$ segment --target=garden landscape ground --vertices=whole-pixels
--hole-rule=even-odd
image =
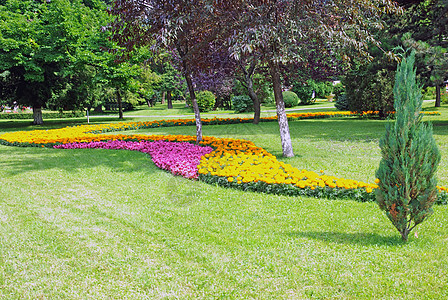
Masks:
[[[0,299],[217,299],[372,299],[443,299],[448,297],[448,206],[436,205],[434,215],[418,227],[408,243],[403,244],[399,235],[375,203],[282,196],[239,191],[174,176],[157,168],[146,154],[120,150],[27,148],[0,146]],[[378,140],[383,135],[385,121],[353,118],[302,120],[289,122],[296,157],[287,159],[281,157],[282,152],[277,123],[214,125],[203,126],[204,135],[249,140],[273,154],[280,160],[293,166],[340,177],[373,183],[380,158]],[[434,123],[434,134],[443,156],[438,173],[439,185],[448,185],[448,107],[439,108],[441,115],[424,117]],[[195,135],[194,126],[137,130],[142,134]],[[0,121],[0,133],[35,129],[26,121]],[[48,120],[42,129],[60,128],[85,122],[85,118],[66,120]],[[172,113],[166,110],[141,112],[141,116],[159,114],[162,119]],[[96,122],[117,122],[115,116],[91,118]],[[142,121],[145,117],[129,118],[125,121]]]

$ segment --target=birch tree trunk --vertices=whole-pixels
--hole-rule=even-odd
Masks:
[[[286,114],[285,105],[282,94],[279,65],[275,62],[271,61],[269,63],[270,72],[272,77],[272,81],[276,106],[278,120],[283,154],[284,157],[292,157],[294,156],[291,139],[290,137],[289,126]]]
[[[189,91],[190,96],[195,116],[196,128],[196,139],[197,145],[201,140],[202,142],[202,125],[199,108],[195,95],[194,88],[190,72],[186,69],[185,63],[184,62],[184,67],[185,77]]]

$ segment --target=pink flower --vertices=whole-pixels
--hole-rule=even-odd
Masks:
[[[136,142],[116,140],[112,141],[81,143],[71,143],[54,146],[57,149],[89,149],[96,148],[122,150],[120,149],[138,151],[149,154],[157,167],[169,171],[174,175],[179,175],[186,178],[197,179],[198,177],[197,167],[202,156],[213,151],[213,148],[200,146],[185,142],[179,142],[157,141],[152,142],[148,141]]]

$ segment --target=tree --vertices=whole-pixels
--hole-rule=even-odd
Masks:
[[[267,1],[256,0],[246,1],[220,1],[217,8],[222,24],[226,24],[228,35],[225,39],[229,42],[231,55],[238,60],[243,54],[256,53],[261,58],[260,63],[267,66],[270,74],[276,105],[283,152],[283,156],[288,157],[294,156],[282,93],[282,86],[281,71],[282,67],[304,61],[304,55],[311,40],[321,49],[328,49],[328,53],[341,53],[341,58],[346,57],[341,50],[351,48],[359,54],[368,55],[366,49],[369,43],[377,44],[370,31],[370,27],[382,27],[381,15],[386,12],[397,11],[397,6],[391,1],[332,1],[331,5],[323,1],[277,1],[273,0]]]
[[[236,77],[240,82],[247,90],[248,95],[253,102],[254,114],[253,123],[258,124],[260,120],[261,114],[261,102],[255,90],[254,79],[254,75],[257,70],[256,70],[259,60],[255,55],[244,56],[242,54],[237,62],[238,70]]]
[[[432,126],[422,122],[421,108],[422,102],[421,87],[416,84],[416,72],[414,68],[415,54],[414,52],[407,58],[403,59],[397,70],[394,89],[395,107],[395,122],[387,124],[385,136],[380,140],[380,145],[382,157],[376,175],[379,180],[379,187],[376,191],[377,201],[380,208],[385,211],[387,216],[400,233],[403,241],[407,241],[409,233],[418,225],[433,213],[432,207],[437,198],[437,191],[435,174],[441,157],[436,143],[432,135]]]
[[[393,85],[395,73],[391,68],[396,66],[396,62],[388,60],[383,55],[375,60],[367,64],[363,64],[354,66],[347,72],[342,81],[345,87],[345,98],[349,110],[354,112],[361,113],[367,111],[379,111],[379,118],[385,118],[394,111]]]
[[[429,86],[436,86],[436,96],[435,107],[441,107],[441,88],[444,84],[445,80],[448,76],[448,58],[447,54],[448,48],[444,48],[440,46],[432,46],[428,42],[416,41],[412,38],[410,33],[408,33],[403,36],[403,42],[404,46],[415,50],[419,59],[419,63],[417,66],[419,77],[426,87]]]
[[[98,101],[102,90],[101,83],[98,79],[98,69],[99,61],[106,59],[105,52],[100,49],[105,46],[103,41],[107,40],[106,32],[100,28],[109,22],[110,18],[106,12],[104,2],[97,0],[82,1],[78,0],[27,1],[9,0],[0,6],[1,23],[0,30],[0,91],[1,99],[10,103],[15,101],[21,105],[33,107],[34,117],[34,124],[43,124],[41,109],[47,107],[58,110],[89,108]]]
[[[57,94],[63,86],[62,71],[68,62],[68,55],[74,42],[72,29],[68,25],[72,20],[70,16],[71,8],[68,1],[57,0],[50,4],[40,3],[33,1],[17,1],[11,0],[6,2],[4,6],[0,6],[0,12],[2,23],[0,30],[0,73],[2,77],[0,84],[0,89],[2,97],[10,102],[15,101],[21,105],[33,107],[34,119],[34,124],[39,125],[43,123],[42,116],[42,108],[53,94]]]
[[[448,76],[448,57],[446,53],[448,52],[448,0],[424,0],[422,1],[416,1],[405,10],[405,15],[399,20],[392,20],[391,25],[393,26],[392,31],[401,36],[402,41],[405,48],[411,48],[416,50],[417,60],[416,59],[417,74],[425,87],[430,86],[436,87],[436,99],[435,106],[440,107],[440,93],[441,87]]]
[[[174,0],[170,1],[156,0],[144,0],[136,1],[116,0],[109,13],[117,17],[112,24],[113,39],[129,51],[133,51],[137,47],[144,45],[151,45],[154,50],[161,51],[174,51],[178,56],[181,69],[187,84],[195,115],[196,125],[196,135],[198,144],[202,139],[202,124],[196,98],[193,80],[194,65],[201,59],[200,50],[205,47],[214,39],[217,32],[210,4],[205,0],[190,1],[186,0]]]
[[[135,79],[140,76],[142,71],[141,67],[137,64],[131,64],[127,62],[121,62],[114,59],[113,55],[111,55],[108,60],[102,61],[99,66],[100,68],[98,76],[101,78],[102,84],[114,89],[118,105],[119,119],[123,119],[123,98],[127,91],[132,90],[138,90],[138,84],[136,84]]]

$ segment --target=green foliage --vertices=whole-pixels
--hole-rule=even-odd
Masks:
[[[316,94],[316,98],[324,98],[329,95],[333,93],[334,89],[332,82],[326,81],[322,81],[320,82],[314,82],[314,87]]]
[[[215,95],[212,92],[208,91],[201,91],[196,94],[196,98],[199,108],[200,112],[207,112],[213,109],[216,99]]]
[[[385,69],[373,70],[368,66],[360,66],[360,67],[349,72],[343,80],[345,87],[345,92],[347,99],[348,109],[360,113],[364,111],[380,111],[380,117],[384,117],[394,110],[393,81],[394,72],[391,72]]]
[[[275,105],[275,99],[273,91],[270,91],[267,97],[264,101],[264,104],[267,105]]]
[[[266,76],[255,72],[252,79],[254,87],[254,90],[258,98],[261,103],[272,103],[274,102],[273,98],[273,94],[270,82],[266,80]],[[233,85],[233,91],[234,95],[247,95],[248,93],[247,88],[238,80],[234,80]]]
[[[333,88],[333,92],[335,95],[335,107],[339,110],[344,111],[348,111],[349,109],[349,107],[346,95],[345,94],[345,86],[341,83],[337,83]]]
[[[299,102],[299,98],[296,93],[295,93],[291,91],[284,91],[282,94],[286,109],[287,108],[289,108],[297,106]]]
[[[350,199],[361,202],[371,202],[375,200],[375,196],[373,192],[369,193],[364,188],[352,189],[339,188],[319,187],[312,189],[308,187],[306,188],[299,188],[293,184],[268,184],[263,181],[242,183],[240,184],[235,181],[230,183],[225,176],[212,176],[208,174],[199,174],[199,180],[215,185],[247,191],[257,192],[261,193],[283,195],[297,197],[303,196],[308,197],[335,199]]]
[[[236,113],[247,112],[252,112],[254,111],[254,107],[253,102],[249,96],[245,95],[239,95],[241,96],[236,96],[232,97],[232,106]]]
[[[333,93],[333,83],[326,81],[320,81],[320,82],[310,79],[305,82],[301,82],[297,81],[293,83],[291,90],[296,93],[300,100],[300,105],[307,105],[315,102],[316,98],[324,98],[332,93]]]
[[[84,117],[86,113],[82,112],[67,112],[59,113],[57,112],[53,113],[49,112],[51,113],[43,113],[43,118],[50,119],[58,119],[71,118],[75,118]],[[17,120],[29,119],[33,120],[33,114],[31,113],[0,113],[0,119]]]
[[[421,122],[422,117],[420,113],[422,102],[421,88],[416,84],[414,67],[415,51],[407,58],[403,59],[397,70],[394,92],[396,114],[394,123],[387,124],[385,136],[380,140],[380,145],[382,156],[376,175],[379,180],[379,187],[377,191],[377,202],[380,208],[385,211],[387,216],[400,233],[403,240],[407,241],[409,232],[433,213],[432,207],[437,198],[437,191],[435,174],[440,160],[440,154],[436,143],[432,135],[432,126]]]
[[[0,48],[6,51],[0,51],[0,72],[2,76],[0,82],[0,97],[5,103],[15,101],[22,105],[38,107],[50,107],[56,110],[81,109],[93,107],[100,103],[103,81],[98,76],[104,59],[108,59],[113,55],[101,49],[112,49],[112,45],[108,40],[109,32],[100,29],[109,23],[111,18],[105,10],[105,4],[101,1],[94,0],[88,1],[53,0],[49,2],[43,1],[20,1],[12,0],[4,2],[0,6],[0,18],[3,22],[0,28]]]
[[[448,102],[448,91],[445,89],[444,88],[441,92],[441,102],[445,104],[447,104]]]
[[[311,97],[313,96],[313,87],[307,83],[295,83],[291,89],[295,94],[299,97],[301,106],[302,105],[307,105],[311,104],[315,102],[315,98]]]
[[[341,111],[349,111],[350,109],[349,103],[348,103],[346,94],[345,93],[338,95],[337,99],[334,104],[337,109]]]
[[[341,83],[340,82],[338,83],[337,84],[333,86],[333,93],[335,96],[335,100],[338,100],[339,96],[345,93],[345,86]]]
[[[423,91],[423,100],[434,100],[436,96],[436,88],[434,87],[426,87]]]

